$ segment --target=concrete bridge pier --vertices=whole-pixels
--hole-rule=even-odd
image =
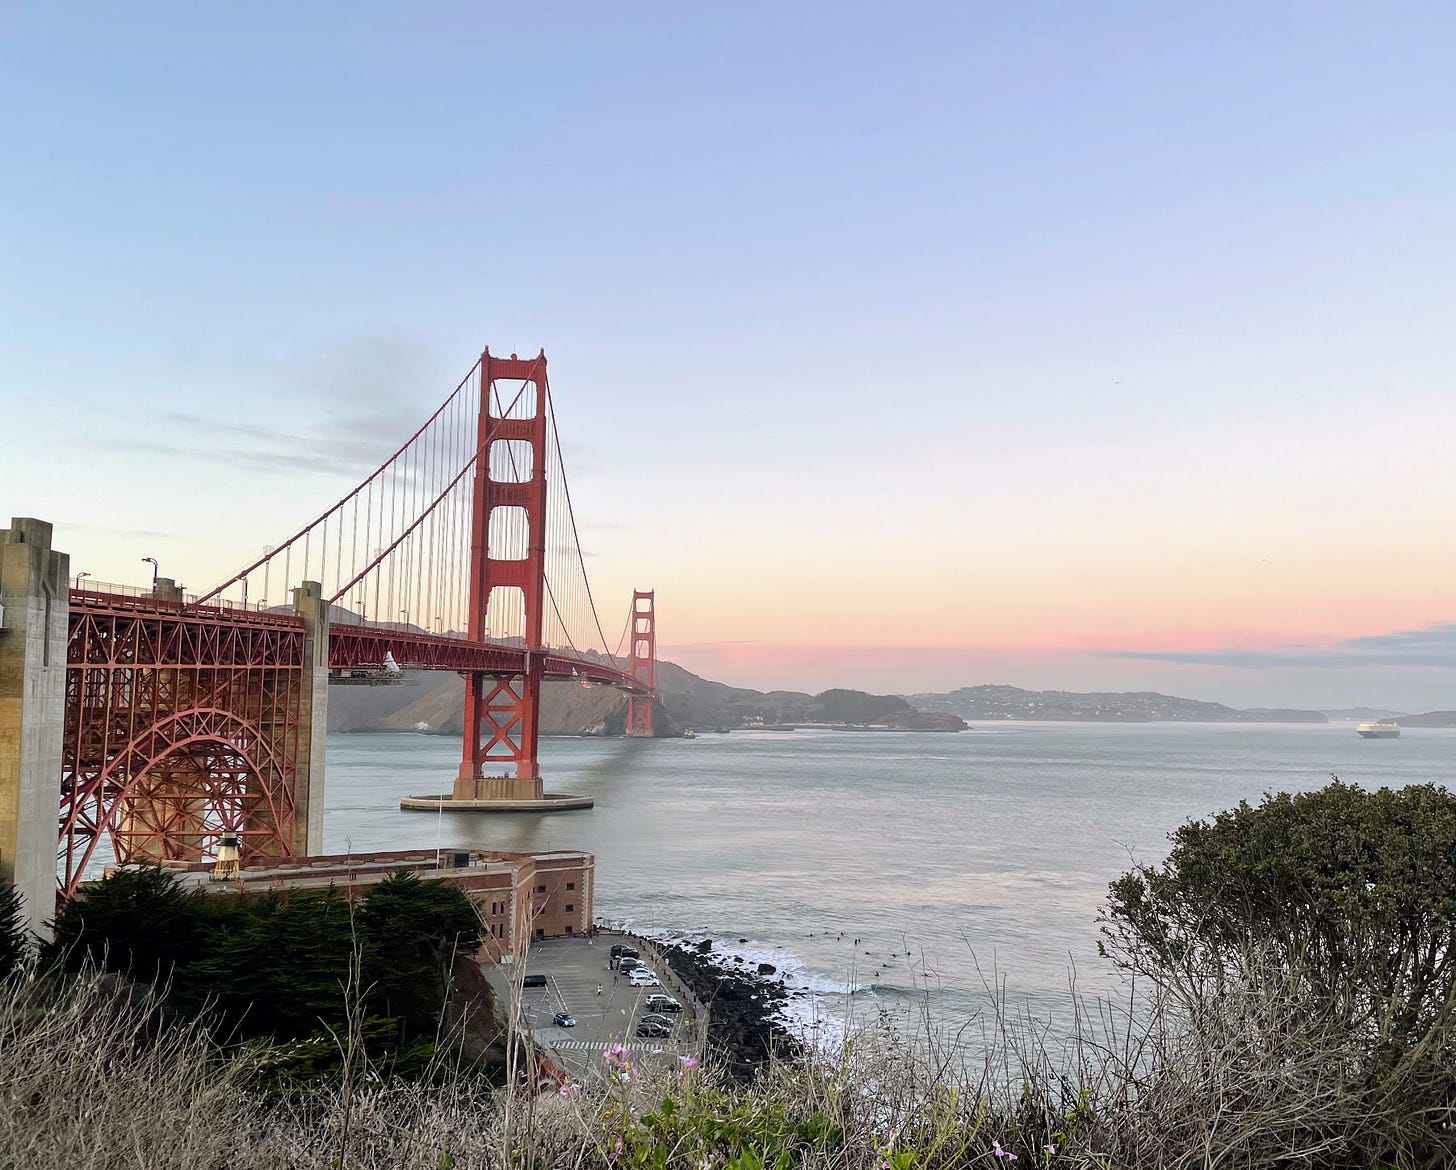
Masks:
[[[295,615],[303,621],[305,631],[302,680],[300,686],[298,722],[299,738],[296,766],[295,814],[293,849],[295,855],[311,856],[324,854],[323,831],[328,698],[330,605],[323,597],[320,582],[306,581],[293,591]]]
[[[61,790],[69,609],[69,556],[52,550],[52,525],[32,518],[13,518],[10,528],[0,530],[0,694],[0,877],[13,884],[23,899],[23,912],[31,930],[48,938],[48,921],[54,918],[57,886],[57,816]]]

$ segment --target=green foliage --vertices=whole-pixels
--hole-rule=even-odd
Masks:
[[[347,1021],[343,990],[354,945],[349,903],[336,890],[285,897],[271,896],[245,906],[244,911],[219,922],[208,937],[201,956],[175,981],[178,1005],[195,1012],[211,1004],[235,1034],[290,1040],[311,1036],[323,1025],[341,1030]]]
[[[121,868],[103,881],[83,886],[62,908],[57,917],[54,942],[47,948],[47,957],[60,959],[73,971],[88,962],[143,979],[164,981],[197,957],[215,910],[204,896],[182,890],[174,875],[155,866]]]
[[[1456,1041],[1456,798],[1440,787],[1420,786],[1369,793],[1336,781],[1320,791],[1294,796],[1281,794],[1178,829],[1166,864],[1136,869],[1113,882],[1104,931],[1112,957],[1174,995],[1186,1024],[1180,1048],[1196,1055],[1197,1076],[1167,1071],[1144,1093],[1176,1102],[1182,1117],[1218,1116],[1226,1143],[1232,1133],[1287,1149],[1338,1151],[1340,1166],[1449,1166],[1456,1155],[1456,1137],[1449,1128]]]
[[[31,938],[23,914],[23,899],[10,883],[0,882],[0,980],[6,979],[26,966],[31,953]]]
[[[308,1036],[285,1043],[256,1043],[260,1082],[266,1089],[281,1089],[337,1080],[343,1072],[345,1054],[344,1039],[338,1032],[320,1031]],[[437,1051],[433,1040],[422,1039],[400,1044],[398,1021],[382,1017],[367,1017],[361,1024],[357,1038],[362,1046],[362,1054],[375,1074],[381,1078],[396,1077],[413,1080],[423,1076]]]
[[[1440,787],[1420,786],[1369,793],[1336,781],[1326,788],[1306,794],[1269,796],[1256,808],[1243,803],[1208,822],[1187,823],[1172,835],[1173,849],[1162,867],[1140,867],[1113,882],[1104,932],[1118,961],[1186,995],[1250,976],[1255,955],[1295,974],[1314,1002],[1340,1019],[1378,1016],[1386,1044],[1409,1044],[1452,1005],[1456,984],[1456,798]]]
[[[337,1073],[341,1060],[339,1038],[350,1028],[349,988],[363,1009],[360,1041],[371,1066],[401,1075],[418,1075],[433,1054],[437,1025],[448,992],[450,966],[456,954],[473,952],[480,944],[479,921],[468,898],[458,889],[404,871],[372,887],[356,908],[336,889],[245,899],[203,891],[185,892],[172,874],[158,868],[127,868],[84,888],[61,910],[53,952],[74,970],[89,959],[137,978],[169,983],[170,1005],[191,1016],[207,1013],[230,1040],[280,1045],[266,1064],[270,1081],[309,1081]]]
[[[670,1096],[663,1098],[655,1110],[642,1116],[640,1126],[629,1126],[622,1135],[624,1146],[621,1164],[632,1166],[654,1166],[672,1150],[691,1152],[693,1158],[720,1153],[728,1155],[727,1166],[740,1170],[787,1170],[800,1164],[811,1152],[823,1155],[842,1148],[845,1138],[843,1128],[818,1111],[802,1115],[787,1102],[712,1089],[698,1089],[683,1103]]]
[[[450,966],[456,954],[472,953],[480,947],[480,921],[468,898],[457,888],[435,881],[423,881],[411,871],[401,871],[370,889],[359,916],[364,939],[364,972],[372,1004],[383,1014],[400,1019],[408,1036],[432,1033],[448,988]]]

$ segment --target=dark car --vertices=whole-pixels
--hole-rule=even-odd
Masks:
[[[650,1012],[668,1012],[677,1013],[682,1011],[682,1004],[671,996],[664,994],[653,994],[646,997],[644,1005]]]
[[[643,1019],[636,1028],[636,1034],[641,1037],[665,1038],[669,1036],[672,1028],[667,1024]]]
[[[576,1022],[572,1016],[565,1012],[559,1012],[555,1014],[553,1021],[555,1025],[565,1028],[574,1027]]]
[[[673,1021],[666,1016],[654,1013],[643,1014],[639,1022],[665,1026],[671,1029]]]
[[[544,988],[547,984],[546,976],[538,974],[528,974],[523,977],[522,983],[523,987],[530,988]]]
[[[619,958],[624,957],[639,958],[640,956],[637,950],[629,946],[621,944],[615,944],[610,949],[610,954],[612,958]]]
[[[620,969],[624,971],[630,971],[643,965],[640,960],[629,956],[624,956],[619,962]]]

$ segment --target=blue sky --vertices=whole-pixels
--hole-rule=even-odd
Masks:
[[[1450,546],[1455,153],[1450,56],[1456,13],[1448,4],[1065,4],[628,6],[401,4],[198,6],[8,5],[0,16],[0,100],[8,155],[0,195],[0,508],[56,520],[79,568],[130,581],[150,553],[191,584],[219,578],[337,496],[351,475],[428,413],[480,351],[546,348],[599,593],[625,600],[633,584],[658,588],[666,653],[744,685],[859,685],[918,690],[983,682],[1167,689],[1236,703],[1456,705],[1456,666],[1347,659],[1331,649],[1360,638],[1415,638],[1455,620],[1456,555]]]

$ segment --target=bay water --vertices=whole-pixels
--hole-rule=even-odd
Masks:
[[[1160,862],[1177,825],[1273,792],[1320,788],[1334,775],[1365,788],[1432,782],[1456,789],[1456,730],[1408,729],[1396,740],[1362,740],[1350,725],[996,723],[955,734],[806,731],[703,734],[696,739],[555,738],[541,743],[547,790],[593,795],[593,810],[550,814],[443,814],[401,812],[400,796],[447,791],[460,759],[460,740],[406,732],[329,736],[325,833],[328,852],[413,848],[582,849],[595,853],[597,918],[675,941],[709,938],[730,958],[775,964],[792,990],[797,1018],[833,1028],[848,1014],[926,1015],[943,1032],[983,1017],[998,986],[1011,1007],[1052,1019],[1066,1007],[1072,972],[1082,994],[1118,993],[1118,978],[1097,950],[1097,916],[1109,882],[1136,862]]]

